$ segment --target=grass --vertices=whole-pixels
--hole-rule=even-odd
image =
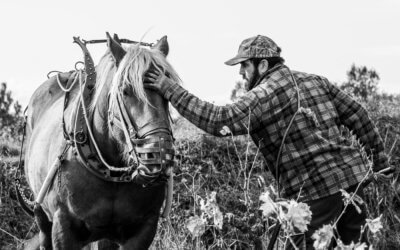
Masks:
[[[36,226],[32,218],[25,214],[21,208],[20,208],[15,195],[14,188],[14,176],[17,168],[19,157],[19,148],[20,146],[18,140],[7,138],[0,138],[0,249],[15,249],[21,245],[24,239],[28,239],[34,236],[37,231]]]
[[[231,138],[219,138],[208,135],[194,127],[182,118],[175,123],[176,155],[174,198],[169,220],[160,220],[158,232],[150,249],[265,249],[268,243],[272,222],[262,217],[259,197],[274,180],[266,168],[265,163],[255,147],[246,136]],[[384,228],[378,235],[373,237],[373,244],[376,249],[400,249],[400,188],[398,179],[400,166],[400,103],[371,100],[365,104],[377,126],[385,142],[387,153],[391,157],[391,162],[397,169],[394,177],[390,180],[376,179],[365,189],[369,218],[375,218],[381,215]],[[13,190],[13,177],[16,170],[19,147],[18,140],[9,137],[0,141],[0,249],[14,249],[25,239],[32,237],[36,230],[33,219],[24,214],[18,205]],[[188,225],[197,218],[204,218],[205,224],[190,224],[196,226],[189,230]],[[212,215],[222,215],[222,228],[218,224],[218,218]],[[215,201],[211,196],[216,192]]]

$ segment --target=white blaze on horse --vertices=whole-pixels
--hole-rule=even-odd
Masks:
[[[34,209],[35,218],[40,228],[40,245],[46,249],[80,249],[91,242],[103,239],[108,239],[120,245],[122,249],[147,249],[151,244],[156,232],[160,211],[165,198],[166,185],[173,162],[173,140],[169,118],[168,103],[158,93],[143,88],[142,80],[145,73],[150,67],[155,67],[161,71],[166,72],[178,82],[178,76],[165,58],[168,53],[168,44],[165,36],[150,48],[138,44],[122,47],[117,36],[111,38],[107,32],[109,48],[95,68],[90,55],[81,39],[74,38],[83,50],[85,57],[85,71],[63,73],[44,82],[35,92],[30,101],[27,113],[25,171],[28,182],[35,195],[37,203]]]

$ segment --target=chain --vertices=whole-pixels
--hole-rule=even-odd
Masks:
[[[20,181],[20,179],[16,179],[15,182],[16,187],[17,191],[18,192],[20,196],[26,204],[32,207],[35,205],[35,201],[33,201],[27,198],[25,194],[22,189]]]

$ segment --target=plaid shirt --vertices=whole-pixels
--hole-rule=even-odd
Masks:
[[[296,198],[301,190],[301,200],[313,200],[334,194],[360,182],[368,171],[368,165],[359,148],[351,144],[341,133],[341,125],[347,127],[360,141],[368,155],[374,160],[374,172],[386,166],[387,161],[382,140],[376,128],[370,119],[366,110],[358,103],[324,78],[320,76],[292,71],[299,88],[301,105],[300,111],[296,114],[292,125],[286,138],[279,163],[279,179],[282,189],[283,196],[289,198]],[[222,136],[220,132],[223,126],[227,126],[234,135],[246,134],[249,132],[254,142],[259,148],[265,158],[270,171],[275,175],[275,164],[282,139],[290,121],[297,110],[297,92],[291,77],[291,71],[284,65],[278,65],[271,69],[259,84],[249,91],[235,103],[224,106],[217,106],[201,100],[188,92],[177,84],[171,85],[166,91],[165,96],[178,111],[182,115],[198,127],[213,135]]]

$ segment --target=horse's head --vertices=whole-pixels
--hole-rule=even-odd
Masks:
[[[130,165],[136,165],[137,169],[134,173],[134,181],[144,185],[153,182],[161,176],[165,176],[164,173],[173,163],[174,154],[172,133],[170,125],[168,102],[156,92],[143,87],[143,77],[145,73],[150,67],[154,67],[163,72],[167,72],[173,78],[179,81],[177,74],[166,60],[168,52],[168,43],[166,37],[161,38],[156,45],[151,48],[147,48],[136,44],[126,48],[123,48],[117,39],[113,39],[108,34],[108,42],[110,54],[113,58],[114,72],[112,83],[109,90],[109,100],[108,115],[109,127],[117,142],[123,150],[123,158],[124,162]]]

